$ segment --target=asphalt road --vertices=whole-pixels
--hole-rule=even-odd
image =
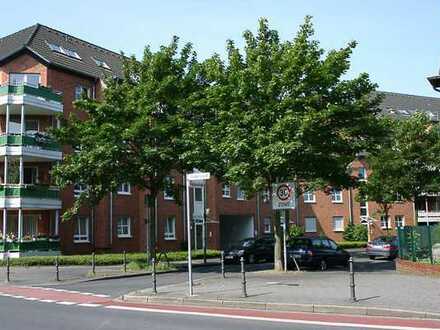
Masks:
[[[255,320],[232,319],[202,316],[171,314],[151,313],[145,312],[113,310],[101,308],[91,308],[76,306],[66,306],[50,304],[42,302],[26,301],[10,298],[0,298],[0,330],[20,330],[24,329],[45,330],[75,330],[79,329],[86,330],[92,329],[121,330],[126,329],[135,330],[140,329],[159,330],[204,330],[208,329],[212,330],[237,329],[243,330],[270,329],[310,330],[333,329],[366,329],[359,328],[332,326],[327,325],[321,326],[314,324],[309,325]]]

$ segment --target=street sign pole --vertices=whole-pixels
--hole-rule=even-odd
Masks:
[[[191,235],[190,206],[190,181],[187,174],[186,186],[186,190],[187,212],[187,230],[188,252],[188,272],[189,292],[189,296],[193,296],[193,291],[192,270],[192,266],[191,245]]]
[[[286,211],[284,216],[283,231],[283,237],[284,255],[284,271],[287,272],[287,253],[286,236],[287,219],[286,214],[287,213]]]

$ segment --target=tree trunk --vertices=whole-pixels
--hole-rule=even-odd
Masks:
[[[283,271],[282,250],[282,242],[283,242],[281,225],[280,216],[280,211],[276,210],[273,213],[274,223],[273,221],[274,235],[275,240],[274,251],[274,270],[277,271]]]
[[[157,193],[151,193],[148,196],[149,217],[148,226],[148,253],[149,263],[151,263],[151,258],[156,258],[156,201]]]

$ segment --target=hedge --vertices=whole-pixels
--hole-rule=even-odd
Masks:
[[[32,257],[23,257],[10,259],[10,264],[13,266],[45,266],[54,265],[56,257],[54,256],[34,256]],[[92,259],[91,253],[88,255],[67,255],[59,256],[59,261],[60,265],[91,265]],[[123,255],[113,253],[111,254],[96,254],[96,265],[98,266],[119,265],[123,263]],[[133,262],[140,263],[147,263],[147,253],[126,253],[127,263]],[[169,261],[183,261],[187,260],[187,251],[177,251],[175,252],[168,252],[167,255]],[[207,250],[207,258],[220,257],[220,252],[216,250]],[[192,253],[192,259],[203,259],[203,251],[198,250],[198,251]],[[3,266],[6,264],[6,260],[1,260],[0,265]],[[160,261],[165,261],[165,257],[160,257]]]
[[[367,244],[367,242],[365,241],[341,241],[343,242],[338,242],[337,245],[344,249],[359,248],[365,248]]]

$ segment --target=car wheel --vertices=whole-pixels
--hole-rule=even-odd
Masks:
[[[374,256],[369,256],[369,259],[374,260],[377,258]]]
[[[319,267],[321,271],[323,271],[327,270],[328,266],[327,261],[324,259],[323,258],[320,262],[320,263]]]
[[[256,262],[255,255],[252,254],[248,256],[248,263],[252,264]]]

